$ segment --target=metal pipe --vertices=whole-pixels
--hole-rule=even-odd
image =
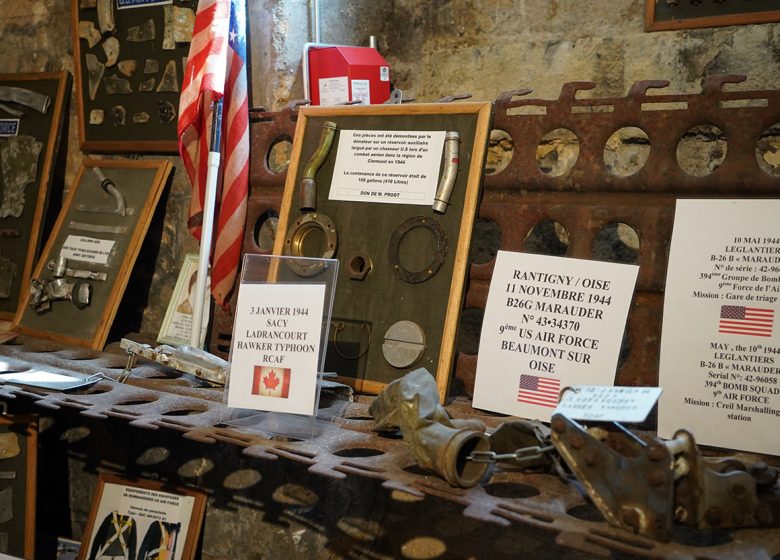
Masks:
[[[369,47],[375,49],[373,50],[377,50],[377,39],[375,35],[370,35],[369,38]]]
[[[320,9],[319,0],[313,0],[314,13],[313,16],[314,38],[314,43],[319,43],[320,41],[321,20],[320,15]]]
[[[300,208],[302,212],[306,212],[315,211],[317,206],[317,194],[316,175],[319,169],[322,165],[330,152],[337,127],[336,123],[327,120],[323,125],[319,143],[317,148],[308,161],[304,169],[302,178],[299,189],[299,194]]]
[[[94,166],[92,169],[94,173],[101,182],[101,187],[107,191],[116,200],[116,208],[113,213],[123,216],[127,215],[125,198],[121,192],[111,180],[107,178],[100,168]]]
[[[458,173],[459,159],[459,136],[458,132],[452,131],[448,131],[445,136],[445,165],[441,180],[437,189],[432,207],[434,212],[442,214],[446,213]]]

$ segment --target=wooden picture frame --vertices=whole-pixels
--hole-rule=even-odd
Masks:
[[[137,558],[147,558],[146,554],[155,548],[166,547],[171,560],[194,560],[205,511],[206,497],[204,493],[191,488],[166,484],[162,482],[140,479],[129,479],[110,474],[100,473],[95,494],[86,525],[78,559],[83,560],[103,557],[100,552],[118,557]],[[119,554],[112,554],[115,549]]]
[[[445,398],[454,362],[456,336],[463,299],[472,229],[476,213],[492,112],[492,103],[454,103],[329,107],[302,107],[299,112],[293,147],[280,212],[273,254],[330,258],[330,254],[289,253],[292,246],[305,246],[314,221],[325,232],[330,228],[323,216],[332,221],[335,255],[340,261],[327,354],[324,371],[336,371],[339,380],[362,392],[376,394],[388,383],[419,367],[425,367],[434,375],[440,397]],[[460,140],[458,171],[449,206],[444,214],[435,213],[430,204],[396,204],[329,199],[329,191],[333,180],[341,133],[347,130],[365,130],[380,133],[436,133],[457,132]],[[404,320],[413,321],[424,339],[420,355],[408,366],[392,365],[383,352],[384,336]],[[327,122],[336,123],[336,133],[330,151],[316,175],[316,210],[303,212],[299,187],[306,166],[316,151]],[[415,283],[403,279],[395,272],[414,268],[405,264],[402,254],[420,238],[419,252],[424,270],[430,252],[438,265]],[[443,152],[437,161],[437,184],[445,167]],[[397,256],[398,267],[391,261]],[[330,243],[326,232],[324,243]]]
[[[23,118],[5,119],[13,114],[0,110],[0,121],[17,121],[15,138],[18,146],[33,146],[40,151],[37,157],[34,177],[25,175],[29,173],[29,167],[22,167],[14,177],[5,177],[0,187],[0,268],[0,320],[11,321],[24,300],[35,261],[43,241],[42,237],[50,199],[50,190],[53,184],[60,148],[64,149],[62,138],[71,86],[70,75],[66,72],[0,74],[0,86],[20,87],[49,98],[49,102],[44,112],[19,104],[3,101],[11,111],[21,111]],[[16,181],[23,190],[23,208],[12,211],[5,206],[4,188],[21,177],[22,181]],[[4,138],[0,140],[2,152],[9,141]],[[12,155],[6,156],[1,159],[12,160]],[[9,274],[10,284],[4,275]]]
[[[192,297],[197,277],[199,255],[194,253],[186,255],[183,263],[161,327],[157,339],[158,343],[174,345],[189,345],[192,325],[193,305]],[[210,280],[208,278],[203,311],[203,325],[200,342],[200,347],[204,345],[209,319],[210,289]]]
[[[39,337],[100,350],[104,345],[156,207],[172,169],[172,164],[167,160],[100,160],[88,159],[83,161],[60,214],[33,274],[33,280],[45,288],[37,293],[28,293],[15,318],[17,331]],[[56,278],[71,283],[73,292],[69,301],[48,297],[50,306],[38,305],[34,310],[29,303],[41,302],[55,285]],[[102,173],[121,194],[122,204],[103,187],[98,173]],[[78,277],[78,270],[103,275],[103,279]],[[57,273],[55,265],[59,257],[67,257],[67,263],[60,263],[61,271]],[[91,292],[87,305],[83,304],[87,290]],[[118,214],[120,205],[124,206],[125,216]]]
[[[767,23],[780,21],[780,11],[777,0],[752,0],[748,3],[731,1],[719,2],[712,0],[706,0],[697,4],[692,4],[687,0],[679,0],[676,4],[667,2],[667,0],[646,0],[645,17],[645,31],[658,31]]]
[[[143,152],[178,153],[177,132],[177,115],[185,61],[189,53],[189,42],[174,42],[172,38],[164,39],[167,10],[191,10],[193,23],[196,5],[185,0],[152,1],[98,0],[98,8],[85,8],[80,0],[71,0],[72,27],[80,148],[88,152]],[[101,34],[99,15],[101,1],[111,8],[115,29]],[[157,91],[170,63],[176,74],[176,91]],[[146,26],[154,31],[154,39],[142,41],[129,41],[130,34],[138,35]],[[119,53],[115,63],[109,59],[104,46],[109,41],[118,41]],[[88,55],[100,77],[95,88],[90,89]],[[135,67],[129,76],[119,69],[119,64],[127,61],[135,61]],[[128,93],[108,93],[106,78],[110,78],[115,91],[132,90]],[[147,67],[147,60],[156,61],[156,71],[151,62]],[[93,39],[80,38],[80,25],[84,36]],[[103,120],[96,124],[100,110]],[[127,8],[117,8],[121,4],[126,4]],[[123,108],[115,113],[116,106]],[[164,46],[174,46],[166,50]]]
[[[0,419],[0,471],[13,473],[13,478],[4,478],[0,480],[0,500],[4,514],[0,521],[0,532],[7,545],[3,552],[11,555],[30,559],[35,557],[36,483],[37,467],[38,425],[37,417],[30,415],[11,415],[1,414]]]

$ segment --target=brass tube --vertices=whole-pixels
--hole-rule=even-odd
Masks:
[[[330,152],[337,127],[336,123],[327,120],[323,125],[318,147],[308,161],[305,167],[299,190],[300,208],[302,212],[315,211],[317,206],[317,194],[316,175],[319,169],[322,165]]]

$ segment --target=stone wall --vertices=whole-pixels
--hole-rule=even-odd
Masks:
[[[448,94],[470,91],[476,100],[492,100],[502,91],[523,87],[533,88],[538,97],[555,98],[565,81],[593,80],[598,87],[582,94],[595,97],[623,95],[635,81],[645,79],[668,79],[674,92],[696,92],[702,77],[712,73],[745,73],[750,79],[736,88],[780,88],[780,24],[650,33],[643,32],[644,0],[616,0],[589,2],[578,0],[496,0],[487,3],[470,0],[431,1],[399,0],[381,3],[369,0],[333,0],[321,2],[321,43],[367,45],[370,35],[377,36],[379,49],[391,64],[393,85],[421,101],[431,101]],[[291,99],[302,98],[301,54],[304,43],[313,38],[310,4],[307,0],[253,0],[248,2],[252,103],[276,110]],[[0,0],[0,72],[73,70],[69,0]],[[197,251],[197,245],[185,229],[190,188],[178,158],[172,157],[176,172],[166,204],[163,243],[153,267],[155,272],[140,330],[151,335],[157,333],[184,254]],[[79,149],[74,103],[70,107],[66,188],[73,179],[84,156]]]

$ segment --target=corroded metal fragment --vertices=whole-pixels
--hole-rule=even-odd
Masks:
[[[138,112],[132,115],[132,122],[136,124],[147,124],[150,119],[150,115],[146,112]]]
[[[127,41],[132,42],[144,42],[154,40],[156,36],[156,32],[154,20],[151,18],[140,25],[128,28],[127,33]]]
[[[149,92],[153,91],[156,83],[156,77],[150,77],[149,79],[141,81],[139,84],[138,91],[141,92]]]
[[[11,295],[11,290],[17,270],[17,266],[14,262],[7,258],[0,256],[0,299],[8,299]]]
[[[177,115],[176,107],[170,102],[166,100],[159,100],[158,103],[159,117],[161,123],[166,124],[173,122]]]
[[[134,59],[128,59],[119,62],[117,66],[119,72],[128,77],[132,77],[137,67],[137,61]]]
[[[116,28],[113,9],[113,0],[97,0],[97,8],[98,26],[101,33],[105,34],[114,32]]]
[[[103,50],[106,55],[106,59],[105,66],[110,67],[117,63],[116,62],[118,58],[120,50],[120,44],[118,40],[114,37],[108,37],[102,45]]]
[[[0,208],[0,219],[11,216],[18,218],[23,212],[25,200],[25,187],[36,179],[39,155],[43,144],[31,136],[22,135],[6,139],[0,147],[0,167],[3,179],[3,189],[2,204]]]
[[[125,125],[126,121],[126,109],[121,105],[117,105],[112,108],[113,125],[120,126]]]
[[[144,72],[146,74],[153,74],[159,72],[159,67],[157,59],[145,59]]]
[[[175,60],[170,60],[166,65],[164,72],[156,91],[159,92],[179,92],[177,69]]]
[[[91,109],[89,117],[89,124],[94,125],[99,125],[103,123],[104,119],[104,109]]]
[[[79,21],[78,28],[79,37],[87,41],[89,48],[93,47],[101,40],[101,35],[92,21]]]
[[[89,98],[94,101],[101,79],[102,80],[105,70],[105,65],[99,62],[97,58],[94,54],[88,53],[85,57],[88,75],[88,80]]]
[[[174,6],[173,9],[173,40],[177,43],[189,43],[191,40],[193,32],[195,18],[195,14],[193,10],[189,8]]]
[[[104,79],[105,89],[107,94],[129,94],[133,92],[129,82],[126,78],[121,78],[116,75],[108,76]]]
[[[175,50],[175,42],[173,36],[174,25],[173,10],[173,6],[167,4],[164,8],[164,27],[162,47],[163,50]]]

